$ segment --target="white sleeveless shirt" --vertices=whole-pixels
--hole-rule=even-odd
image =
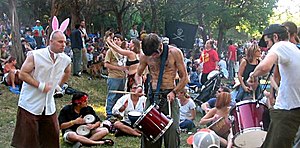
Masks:
[[[20,94],[18,106],[22,108],[35,115],[41,115],[45,107],[45,115],[51,115],[55,113],[56,109],[53,95],[55,91],[55,86],[57,86],[61,79],[64,73],[64,71],[71,62],[71,59],[67,55],[63,53],[59,53],[56,58],[55,62],[54,64],[50,56],[49,47],[41,49],[28,52],[28,55],[32,54],[34,59],[34,68],[31,74],[34,79],[40,82],[52,83],[52,89],[47,93],[43,93],[35,87],[25,82],[23,83],[21,92]]]

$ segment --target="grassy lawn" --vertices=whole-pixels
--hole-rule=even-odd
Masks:
[[[18,100],[18,95],[13,94],[9,91],[7,86],[0,84],[0,90],[3,94],[0,97],[0,140],[0,148],[6,148],[10,147],[10,144],[16,121],[17,104]],[[88,80],[88,78],[85,74],[82,78],[75,77],[71,77],[69,81],[68,80],[68,85],[75,89],[85,92],[89,94],[89,104],[94,108],[101,119],[104,119],[105,111],[106,87],[106,80],[104,79],[99,80],[99,79]],[[119,148],[136,148],[140,147],[140,139],[132,137],[121,137],[115,138],[112,134],[105,137],[113,139],[115,143],[114,147]],[[71,95],[66,95],[62,98],[56,99],[57,112],[59,112],[62,107],[67,104],[71,101]],[[182,148],[190,148],[190,146],[186,144],[186,140],[189,135],[182,133],[180,135],[181,139],[180,144]],[[61,140],[61,147],[64,148],[71,147],[70,145],[66,144]],[[198,122],[200,118],[200,114],[198,112],[196,121]],[[99,147],[106,147],[104,146],[96,146]]]

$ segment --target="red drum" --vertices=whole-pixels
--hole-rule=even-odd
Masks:
[[[148,140],[154,143],[165,133],[172,124],[173,123],[173,119],[170,119],[166,117],[163,113],[157,111],[157,109],[153,106],[155,105],[151,105],[137,120],[134,125],[134,127],[136,127],[141,131],[142,131]]]
[[[261,147],[265,139],[267,133],[268,132],[264,131],[263,124],[263,115],[267,108],[263,103],[255,101],[256,100],[246,100],[238,103],[236,105],[231,111],[230,113],[230,117],[229,117],[232,122],[233,141],[236,146],[241,147]]]

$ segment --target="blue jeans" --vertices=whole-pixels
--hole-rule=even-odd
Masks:
[[[123,94],[111,93],[109,93],[110,90],[115,90],[124,91],[125,83],[125,77],[124,79],[120,78],[108,78],[107,81],[107,85],[108,91],[106,102],[106,110],[107,118],[111,117],[112,115],[112,109],[116,102]]]
[[[229,60],[228,68],[229,76],[229,80],[234,80],[235,72],[234,66],[235,62],[231,60]]]
[[[190,130],[195,127],[195,125],[192,120],[186,119],[184,120],[179,123],[179,127],[182,129],[185,129]]]

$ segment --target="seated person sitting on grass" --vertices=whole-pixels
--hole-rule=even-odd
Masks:
[[[178,93],[178,97],[180,104],[180,124],[179,122],[180,129],[187,129],[187,131],[189,131],[196,126],[195,125],[193,122],[194,118],[195,120],[196,112],[196,106],[194,102],[187,93],[188,88],[186,86],[183,90]]]
[[[101,144],[113,145],[114,143],[112,140],[108,139],[101,139],[109,133],[108,129],[103,127],[100,127],[100,119],[96,114],[92,107],[87,105],[88,103],[88,96],[86,93],[82,92],[77,92],[73,94],[72,100],[72,104],[71,104],[64,106],[60,112],[58,119],[59,121],[60,129],[62,130],[63,140],[67,143],[73,144],[73,147],[79,147],[83,144],[84,145],[103,145]],[[86,125],[88,131],[89,129],[90,131],[91,132],[87,135],[83,135],[79,133],[77,133],[77,128],[81,125]],[[87,113],[93,116],[94,121],[88,121],[83,114],[83,109],[85,113]]]
[[[4,70],[4,79],[7,85],[12,87],[10,87],[10,91],[14,92],[12,93],[19,93],[19,87],[15,86],[21,84],[21,81],[18,76],[19,70],[20,69],[16,69],[15,65],[17,64],[16,58],[12,57],[11,56],[6,64],[5,64],[4,68],[3,72]]]
[[[199,123],[201,124],[199,125],[206,125],[208,126],[214,123],[219,119],[222,118],[226,120],[227,118],[228,120],[229,112],[230,112],[231,94],[227,92],[222,92],[218,94],[217,99],[215,105],[215,107],[210,110],[206,115],[202,117]],[[220,139],[221,145],[222,147],[226,147],[227,145],[227,141],[229,138],[228,136],[230,132],[230,128],[229,127],[227,132],[226,130],[224,135],[218,135]],[[216,133],[219,131],[215,131]],[[221,127],[224,128],[224,127],[225,126]],[[226,129],[227,131],[227,128]]]
[[[141,136],[141,132],[136,129],[133,128],[134,123],[131,122],[128,116],[129,112],[134,111],[139,112],[142,114],[143,111],[146,103],[146,99],[148,99],[142,94],[127,94],[118,99],[112,110],[112,112],[113,114],[118,116],[119,115],[123,117],[124,118],[120,121],[116,121],[114,124],[114,126],[116,129],[117,130],[115,135],[116,137],[126,135],[138,136],[139,137]],[[137,87],[134,83],[131,89],[131,92],[135,92]]]
[[[204,113],[208,113],[208,111],[209,111],[213,108],[215,107],[216,102],[218,95],[222,92],[226,92],[230,93],[230,89],[224,86],[219,86],[221,87],[217,90],[216,94],[216,98],[211,98],[207,101],[201,105],[201,109],[204,111],[206,112]],[[230,105],[233,106],[234,104],[234,102],[231,102]]]

